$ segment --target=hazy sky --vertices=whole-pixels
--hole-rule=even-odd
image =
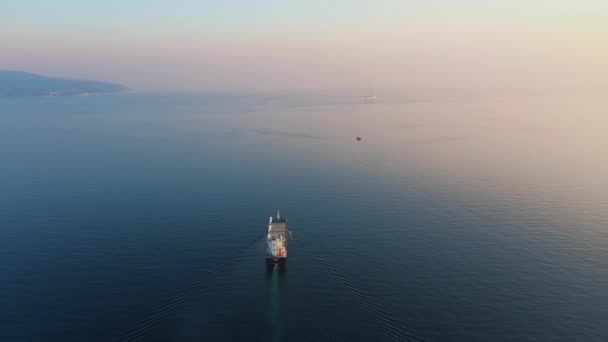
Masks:
[[[448,87],[598,85],[608,85],[608,0],[470,0],[326,0],[291,1],[287,0],[128,0],[81,1],[71,0],[0,0],[0,69],[24,70],[47,75],[108,80],[123,83],[137,89],[253,90],[319,88],[401,88],[423,86],[444,86]]]

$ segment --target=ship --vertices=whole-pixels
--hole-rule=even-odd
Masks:
[[[287,262],[288,240],[287,219],[281,218],[279,210],[277,212],[277,217],[270,217],[267,238],[266,263],[274,266],[283,265]]]

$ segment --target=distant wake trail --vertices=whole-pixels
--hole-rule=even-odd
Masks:
[[[251,130],[249,131],[262,134],[275,135],[280,135],[294,137],[313,139],[327,139],[327,137],[304,134],[295,133],[287,132],[274,131],[264,130]]]
[[[134,330],[119,339],[119,341],[136,341],[142,338],[145,334],[156,326],[160,321],[177,307],[184,302],[202,286],[206,284],[211,277],[225,269],[229,266],[245,251],[266,234],[262,234],[235,251],[233,254],[226,258],[219,264],[204,274],[196,280],[188,287],[183,290],[172,300],[157,310],[147,318],[140,322]]]

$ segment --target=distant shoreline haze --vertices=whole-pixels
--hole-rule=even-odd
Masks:
[[[21,71],[0,70],[0,98],[15,97],[45,97],[68,96],[84,96],[98,94],[124,92],[132,90],[124,85],[114,83],[101,81],[48,77]]]

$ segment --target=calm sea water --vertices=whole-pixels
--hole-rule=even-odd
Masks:
[[[79,98],[14,99],[0,102],[0,341],[101,341],[122,340],[179,341],[575,341],[608,341],[608,115],[607,98],[569,94],[481,93],[429,90],[380,96],[373,104],[350,96],[298,94],[281,96],[132,94]],[[280,208],[294,234],[287,269],[266,269],[263,258],[268,217]]]

